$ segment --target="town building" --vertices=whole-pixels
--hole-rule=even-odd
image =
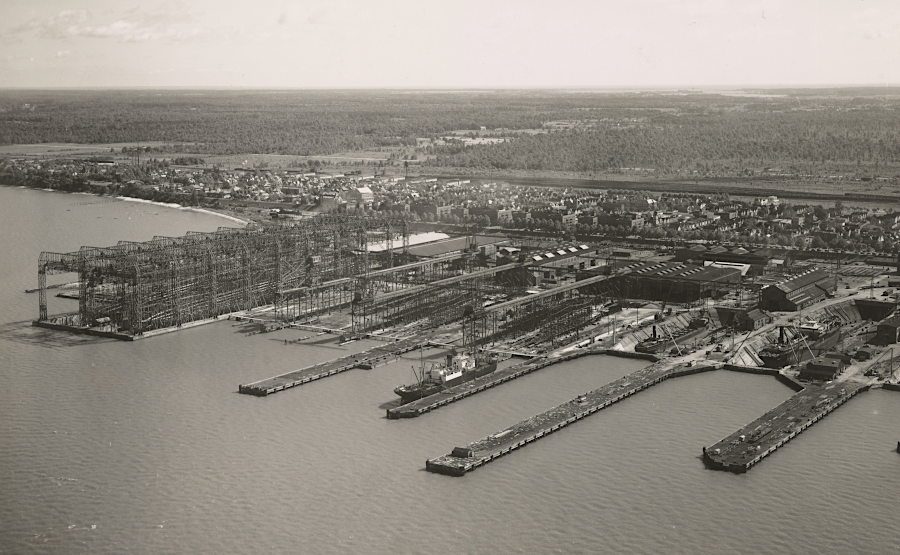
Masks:
[[[345,195],[348,204],[354,205],[357,207],[364,207],[366,208],[371,207],[374,201],[374,195],[370,187],[363,187],[351,188]]]

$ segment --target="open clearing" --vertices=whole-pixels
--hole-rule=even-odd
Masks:
[[[85,155],[96,155],[106,153],[111,153],[111,149],[119,153],[123,147],[159,147],[171,144],[166,142],[156,141],[149,141],[145,142],[134,142],[99,144],[58,143],[25,144],[0,146],[0,155],[13,156],[44,156],[53,155],[62,156]],[[194,144],[192,143],[177,143],[181,144]]]

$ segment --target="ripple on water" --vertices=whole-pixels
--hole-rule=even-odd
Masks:
[[[495,432],[641,367],[639,362],[605,357],[585,358],[548,368],[412,420],[387,421],[384,405],[394,399],[393,387],[408,381],[418,354],[370,371],[354,370],[263,399],[236,394],[237,386],[337,356],[342,351],[324,335],[307,345],[283,345],[284,335],[248,336],[224,322],[133,343],[77,338],[29,328],[38,299],[20,292],[35,285],[35,259],[41,250],[68,252],[83,244],[105,246],[119,239],[140,240],[218,227],[222,222],[208,216],[167,211],[132,222],[102,218],[102,229],[89,226],[63,196],[0,188],[0,215],[24,237],[0,252],[0,268],[6,288],[0,288],[0,438],[0,552],[119,554],[125,551],[144,553],[364,553],[417,554],[425,551],[467,553],[890,553],[898,551],[896,529],[899,483],[896,422],[900,421],[900,394],[881,391],[863,393],[743,476],[705,470],[699,457],[702,449],[791,396],[791,392],[773,379],[721,371],[667,381],[458,479],[424,472],[425,460]],[[116,216],[117,203],[92,206],[90,215]]]

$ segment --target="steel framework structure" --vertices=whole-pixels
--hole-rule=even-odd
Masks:
[[[320,314],[345,308],[364,299],[370,299],[378,295],[415,290],[417,286],[457,275],[461,268],[467,267],[463,254],[452,254],[445,256],[381,269],[357,276],[338,279],[318,284],[305,285],[297,288],[284,290],[282,294],[284,300],[277,315],[281,320],[301,320],[310,321]]]
[[[591,324],[601,316],[600,307],[608,298],[608,276],[598,276],[485,308],[474,315],[476,332],[475,342],[480,345],[505,341],[526,341],[531,344],[548,343],[555,348],[566,337],[573,334],[577,335],[581,329]]]
[[[359,333],[424,320],[431,327],[442,325],[462,319],[468,307],[480,308],[489,295],[521,295],[527,287],[527,282],[522,281],[521,264],[512,264],[473,271],[470,263],[456,266],[456,275],[432,282],[383,293],[372,289],[359,289],[368,293],[353,300],[352,324],[354,332]]]
[[[48,274],[77,272],[79,279],[79,313],[53,320],[74,327],[87,328],[102,325],[118,333],[136,336],[147,332],[271,304],[282,314],[289,298],[286,292],[344,278],[367,276],[370,272],[391,267],[394,262],[394,240],[403,245],[403,253],[408,252],[409,234],[407,223],[403,218],[324,215],[312,219],[291,221],[241,229],[223,228],[211,233],[190,232],[182,237],[157,237],[147,242],[121,242],[109,248],[84,247],[73,253],[41,253],[38,266],[39,298],[39,322],[50,322],[47,306],[46,279]],[[370,256],[367,244],[386,241],[389,248],[384,256]]]

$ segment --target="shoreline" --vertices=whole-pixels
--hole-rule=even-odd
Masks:
[[[129,202],[136,202],[177,209],[207,214],[227,219],[233,222],[246,226],[250,224],[248,221],[207,208],[193,207],[185,206],[175,203],[164,203],[131,197],[119,196],[109,196],[103,195],[107,198],[113,198]],[[84,193],[96,196],[101,196],[91,193]]]
[[[35,188],[24,185],[12,185],[0,183],[4,187],[16,188],[73,195],[85,195],[95,197],[99,199],[106,199],[140,203],[206,214],[226,219],[235,223],[240,224],[246,228],[251,222],[222,212],[218,212],[213,209],[206,208],[185,206],[175,203],[165,203],[132,197],[117,195],[102,195],[94,193],[79,191],[64,191],[56,189],[42,188]]]

